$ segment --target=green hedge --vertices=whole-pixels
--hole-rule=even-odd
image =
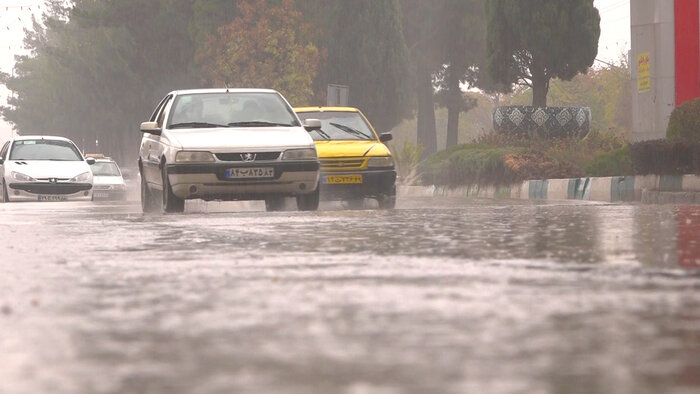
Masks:
[[[448,186],[456,186],[478,184],[508,185],[519,180],[516,174],[506,166],[505,162],[508,155],[515,154],[522,152],[522,148],[488,146],[483,144],[466,144],[455,146],[431,156],[421,167],[424,183]]]
[[[685,141],[660,139],[639,142],[630,145],[630,152],[632,165],[634,174],[639,175],[645,175],[649,174],[660,175],[669,175],[700,174],[700,142],[691,142]]]
[[[594,158],[586,164],[585,169],[586,176],[598,177],[605,176],[632,175],[633,171],[629,145],[609,152],[602,153]]]
[[[700,98],[682,104],[674,109],[671,115],[667,129],[667,138],[675,140],[681,140],[695,142],[700,142]]]

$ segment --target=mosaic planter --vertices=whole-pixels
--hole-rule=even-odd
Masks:
[[[517,134],[547,138],[568,138],[575,137],[582,138],[590,132],[591,118],[591,111],[589,107],[543,107],[521,106],[505,106],[494,109],[492,117],[494,131],[499,133],[510,134]]]

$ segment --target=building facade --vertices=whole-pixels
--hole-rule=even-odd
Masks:
[[[630,4],[631,16],[631,62],[633,83],[633,141],[664,138],[671,113],[676,106],[700,96],[700,0],[632,0]]]

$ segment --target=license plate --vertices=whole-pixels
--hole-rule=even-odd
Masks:
[[[262,178],[274,178],[274,168],[270,167],[263,167],[261,168],[236,168],[230,169],[226,171],[226,178],[231,179],[239,179]]]
[[[328,175],[324,177],[324,184],[363,184],[363,179],[362,175],[358,174],[354,174],[352,175]]]
[[[105,198],[109,197],[109,194],[106,192],[93,192],[93,197],[98,198]]]
[[[66,201],[67,199],[67,197],[65,196],[48,195],[39,195],[38,197],[38,201]]]

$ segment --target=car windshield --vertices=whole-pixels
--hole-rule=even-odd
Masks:
[[[375,140],[376,138],[374,133],[361,115],[357,112],[302,112],[298,114],[302,121],[309,119],[320,119],[322,123],[321,130],[315,130],[310,133],[311,137],[315,140]]]
[[[63,161],[82,161],[82,156],[74,144],[68,141],[56,140],[50,140],[39,139],[35,140],[20,140],[13,143],[9,160],[40,160]]]
[[[118,166],[113,162],[97,162],[91,166],[92,171],[94,176],[121,176]]]
[[[242,127],[301,126],[288,104],[283,100],[278,93],[270,93],[202,93],[178,95],[174,100],[168,125],[168,129],[189,128]]]

